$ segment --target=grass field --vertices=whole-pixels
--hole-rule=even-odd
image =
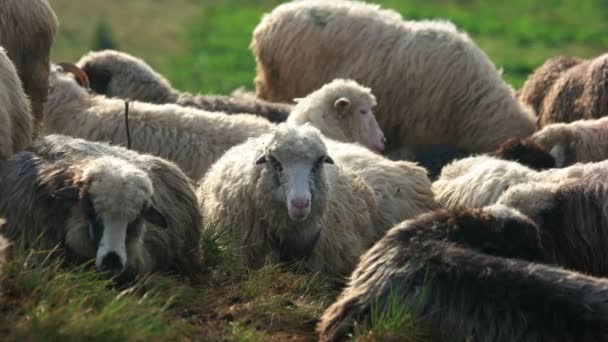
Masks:
[[[220,340],[251,341],[292,339],[297,341],[314,339],[314,321],[336,297],[335,280],[319,275],[304,275],[270,266],[258,271],[246,270],[236,266],[221,236],[208,231],[201,242],[209,269],[202,284],[190,286],[178,279],[157,276],[146,278],[133,288],[116,290],[88,267],[66,267],[53,260],[44,261],[44,253],[16,249],[14,258],[4,267],[0,276],[0,340],[51,341],[91,340],[95,341],[146,340]],[[143,58],[167,76],[177,88],[196,92],[227,93],[240,86],[252,89],[254,62],[248,47],[252,31],[262,15],[281,2],[276,0],[227,1],[211,0],[99,0],[50,0],[61,22],[61,30],[53,52],[53,61],[76,60],[94,46],[95,32],[100,23],[106,23],[119,48]],[[603,53],[608,45],[608,3],[603,0],[523,0],[499,1],[465,0],[383,0],[377,2],[400,11],[406,19],[442,18],[451,20],[470,34],[504,72],[506,80],[518,88],[529,73],[551,55],[562,54],[589,57]],[[377,317],[358,334],[359,340],[381,340],[385,333],[402,340],[423,340],[424,332],[417,328],[406,309],[395,307],[393,317]]]

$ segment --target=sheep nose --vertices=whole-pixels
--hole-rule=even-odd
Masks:
[[[386,144],[387,139],[386,141],[386,137],[383,136],[381,139],[382,144]]]
[[[296,198],[296,199],[291,200],[291,202],[292,206],[298,209],[304,209],[308,207],[310,203],[311,202],[307,199]]]
[[[120,258],[115,252],[110,252],[103,257],[100,269],[103,272],[108,272],[113,274],[117,274],[121,273],[124,267]]]

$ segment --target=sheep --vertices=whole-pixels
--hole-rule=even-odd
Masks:
[[[310,1],[296,1],[280,5],[269,14],[265,15],[254,31],[250,47],[255,58],[257,71],[255,82],[257,96],[268,101],[286,101],[306,94],[335,78],[349,78],[370,87],[378,99],[377,118],[387,138],[389,152],[405,146],[411,148],[414,153],[429,145],[439,143],[452,145],[471,153],[492,151],[501,143],[511,137],[523,137],[533,134],[536,118],[532,109],[516,100],[514,91],[502,79],[499,72],[487,56],[468,36],[447,21],[404,21],[397,12],[366,3],[344,0],[330,1],[314,0]]]
[[[585,340],[602,341],[608,340],[608,281],[553,266],[534,262],[543,258],[543,248],[536,225],[516,210],[500,205],[496,205],[482,209],[469,209],[439,210],[402,223],[389,231],[385,236],[363,255],[347,286],[336,301],[325,311],[317,327],[320,341],[343,341],[358,323],[367,321],[373,309],[381,316],[388,305],[398,305],[408,308],[418,323],[431,328],[430,333],[438,340],[510,341],[542,341],[546,340],[575,341]]]
[[[165,104],[173,103],[178,105],[197,108],[213,112],[221,112],[229,114],[236,113],[245,113],[254,114],[264,117],[272,122],[285,122],[293,106],[287,103],[273,103],[259,99],[251,99],[237,96],[195,95],[173,89],[169,81],[154,70],[143,60],[123,52],[112,50],[102,50],[86,54],[76,63],[87,75],[91,83],[91,87],[96,93],[105,95],[109,97],[115,97],[150,103]]]
[[[6,50],[16,68],[24,90],[31,102],[31,108],[34,120],[34,129],[31,133],[36,136],[42,123],[43,105],[47,96],[49,84],[50,62],[51,47],[58,28],[58,20],[47,0],[0,0],[0,43]]]
[[[438,180],[432,184],[432,189],[435,194],[436,201],[443,206],[453,208],[460,206],[475,207],[481,207],[495,203],[506,190],[515,185],[534,182],[551,182],[562,183],[572,179],[576,179],[597,173],[604,173],[608,168],[608,161],[595,163],[577,164],[561,169],[551,169],[538,172],[516,162],[502,160],[488,156],[478,156],[463,159],[452,163],[444,167]]]
[[[605,233],[608,228],[608,212],[604,210],[608,205],[608,187],[606,183],[608,177],[603,173],[584,175],[581,179],[572,180],[563,184],[555,183],[534,183],[522,184],[514,186],[501,195],[497,203],[515,208],[539,224],[542,243],[546,251],[545,260],[565,268],[600,277],[608,277],[608,255],[605,251],[605,247],[608,242],[608,238]]]
[[[377,200],[378,206],[372,213],[372,220],[375,230],[382,235],[390,228],[401,221],[438,208],[426,170],[412,162],[404,161],[392,161],[357,144],[344,143],[325,138],[324,141],[332,158],[341,165],[350,168],[360,176],[372,189]]]
[[[227,150],[251,137],[257,136],[270,130],[274,125],[263,118],[245,114],[224,115],[171,104],[160,105],[136,102],[130,102],[129,118],[132,138],[133,149],[145,153],[150,153],[175,162],[194,180],[199,180],[211,164]],[[53,72],[51,82],[51,91],[46,105],[44,133],[52,133],[65,134],[96,141],[107,141],[117,145],[125,142],[127,134],[124,122],[124,102],[119,99],[113,99],[98,95],[91,95],[82,86],[88,83],[86,75],[73,66],[70,70],[80,82],[75,81],[72,75],[59,70]],[[358,138],[366,142],[375,140],[367,137],[378,136],[379,129],[372,118],[354,118],[353,122],[360,119],[359,123],[348,126],[359,129],[349,134],[341,127],[331,123],[322,126],[323,133],[330,137]],[[327,112],[327,120],[341,113]],[[364,130],[363,126],[369,129],[367,135],[361,134]],[[344,96],[351,96],[346,91],[351,88],[345,87]],[[326,107],[323,102],[319,106]]]
[[[318,128],[326,137],[345,142],[358,142],[379,153],[384,151],[386,140],[382,131],[379,127],[372,108],[376,106],[376,99],[369,88],[364,87],[352,80],[340,79],[335,79],[303,98],[296,99],[297,103],[287,121],[298,126],[309,123]]]
[[[608,53],[592,59],[583,61],[565,71],[554,83],[543,100],[542,109],[538,114],[538,123],[539,129],[551,123],[564,122],[570,122],[582,119],[591,119],[603,117],[608,114],[607,104],[608,70]]]
[[[542,170],[557,167],[557,163],[550,151],[528,138],[512,138],[499,145],[495,151],[485,155],[505,160],[517,161],[517,162],[535,170]],[[454,161],[475,155],[446,144],[435,144],[429,146],[410,158],[428,171],[428,177],[433,181],[437,180],[443,168],[448,164]],[[388,155],[393,160],[398,160],[400,156]]]
[[[243,264],[257,268],[268,262],[297,263],[303,266],[305,270],[345,276],[351,271],[361,254],[379,237],[373,230],[370,212],[375,209],[376,202],[372,191],[365,182],[352,171],[335,163],[330,156],[318,130],[310,125],[298,126],[280,124],[270,132],[232,148],[210,168],[197,191],[204,223],[229,234]]]
[[[543,113],[543,100],[556,81],[564,72],[581,63],[584,59],[568,56],[557,56],[547,60],[544,64],[534,71],[534,73],[529,76],[521,88],[518,92],[518,99],[531,106],[534,111],[538,114]]]
[[[544,154],[548,154],[554,158],[555,162],[555,167],[562,167],[571,165],[575,163],[596,162],[608,159],[608,118],[602,118],[593,120],[580,120],[567,123],[556,123],[547,125],[527,139],[549,151]],[[525,147],[515,150],[511,150],[510,153],[520,156],[525,154],[534,155],[537,159],[543,155],[531,151],[529,147]]]
[[[0,166],[13,154],[29,146],[32,140],[33,128],[33,120],[29,100],[23,90],[15,67],[7,55],[4,49],[0,45]]]
[[[0,215],[8,220],[1,232],[3,236],[28,248],[36,247],[47,251],[59,247],[68,261],[77,263],[95,259],[95,267],[100,271],[116,277],[119,282],[131,281],[136,275],[151,272],[173,272],[196,280],[201,272],[199,240],[201,221],[193,186],[188,178],[174,165],[162,159],[107,145],[59,135],[49,135],[34,143],[28,150],[16,154],[0,173]]]

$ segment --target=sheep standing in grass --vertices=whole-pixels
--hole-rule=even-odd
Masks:
[[[16,154],[10,161],[0,176],[0,214],[8,221],[1,233],[16,243],[21,243],[26,247],[38,247],[44,250],[51,250],[57,246],[63,248],[68,259],[79,262],[94,259],[97,269],[118,276],[118,280],[131,280],[135,275],[150,272],[175,272],[195,279],[200,271],[200,254],[198,242],[201,224],[193,187],[187,177],[175,166],[159,158],[139,154],[116,147],[52,134],[35,143],[30,150]]]
[[[251,115],[227,115],[219,113],[212,113],[192,108],[188,108],[172,104],[161,105],[138,102],[130,102],[129,121],[133,149],[143,153],[150,153],[175,162],[193,179],[197,180],[201,178],[209,167],[228,149],[243,142],[249,138],[260,135],[270,130],[274,126],[268,120]],[[45,109],[45,119],[44,132],[70,135],[95,141],[108,141],[113,144],[126,144],[127,138],[124,115],[124,101],[90,94],[75,81],[73,75],[54,70],[51,81],[51,90]],[[343,127],[338,126],[335,120],[330,121],[336,125],[323,125],[323,132],[330,137],[356,137],[367,142],[375,140],[367,138],[371,135],[377,136],[378,127],[369,125],[369,119],[357,117],[351,121],[361,120],[361,124],[348,126],[359,128],[350,135],[346,135]],[[328,121],[339,113],[326,111]],[[361,125],[370,128],[367,135],[361,134]],[[86,83],[86,75],[81,74],[81,83]],[[323,108],[327,107],[325,103],[319,103]]]
[[[561,167],[568,166],[575,163],[596,162],[608,159],[608,118],[601,118],[593,120],[580,120],[569,123],[556,123],[547,125],[526,140],[530,141],[545,148],[548,152],[555,160],[555,167]],[[510,154],[521,156],[525,154],[536,155],[536,158],[541,158],[540,154],[532,152],[530,146],[526,146],[525,148],[511,149]]]
[[[544,112],[543,105],[544,99],[555,83],[564,72],[581,63],[583,59],[567,56],[557,56],[547,60],[544,64],[537,69],[531,74],[518,92],[518,98],[523,102],[531,106],[538,115]]]
[[[341,165],[351,169],[361,176],[374,192],[378,205],[372,212],[373,225],[377,232],[382,235],[390,228],[403,220],[412,218],[420,214],[433,210],[438,207],[431,189],[431,184],[425,169],[411,162],[403,161],[392,161],[357,144],[342,143],[326,138],[325,143],[332,158]]]
[[[1,46],[0,47],[0,165],[4,163],[12,154],[26,148],[32,142],[33,124],[30,103],[22,88],[16,69]]]
[[[538,126],[543,127],[551,123],[564,122],[570,122],[578,120],[599,118],[608,115],[608,53],[592,59],[582,61],[563,72],[547,92],[543,100],[541,109],[538,113]]]
[[[38,132],[42,123],[43,105],[47,97],[49,82],[51,48],[59,24],[56,16],[47,0],[0,0],[0,45],[4,47],[17,70],[25,92],[31,101],[31,106],[34,118],[34,133]]]
[[[317,328],[321,341],[342,341],[353,331],[356,325],[367,323],[374,310],[381,318],[390,306],[410,312],[417,323],[430,328],[437,340],[521,341],[557,340],[562,341],[603,341],[608,339],[608,281],[555,267],[534,263],[544,260],[544,249],[538,227],[521,213],[500,204],[483,209],[439,210],[402,223],[391,230],[362,257],[347,286],[334,304],[329,307],[323,315]],[[575,255],[579,250],[571,250]],[[549,234],[560,234],[556,231]]]
[[[469,152],[490,152],[510,137],[524,137],[534,133],[536,118],[532,110],[517,101],[513,90],[504,82],[499,72],[484,52],[476,46],[466,34],[457,30],[453,24],[443,21],[404,21],[398,13],[360,2],[342,0],[330,1],[315,0],[311,1],[295,1],[281,5],[265,16],[254,31],[251,48],[257,64],[256,89],[258,97],[271,101],[287,101],[307,94],[335,78],[353,79],[371,88],[378,99],[377,118],[387,138],[390,151],[406,146],[416,151],[428,145],[439,143],[449,144]]]
[[[317,129],[309,126],[298,127],[282,124],[267,134],[250,140],[230,150],[212,166],[200,185],[197,194],[199,198],[205,224],[227,231],[246,265],[260,267],[267,261],[300,262],[309,270],[345,275],[352,270],[359,257],[378,237],[372,228],[371,213],[376,204],[372,191],[363,180],[350,170],[334,163],[325,146]]]
[[[286,120],[290,112],[292,105],[285,103],[273,103],[259,99],[253,99],[237,96],[199,95],[195,95],[173,89],[169,81],[154,70],[144,61],[126,53],[113,50],[104,50],[91,52],[82,57],[77,64],[87,75],[90,81],[92,90],[99,94],[149,103],[166,104],[172,103],[184,106],[197,108],[212,112],[235,113],[245,113],[258,115],[264,117],[272,122],[282,122]]]

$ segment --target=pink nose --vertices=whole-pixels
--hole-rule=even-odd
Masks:
[[[299,209],[305,209],[309,206],[310,202],[308,199],[305,199],[298,198],[291,200],[291,205],[296,208]]]

